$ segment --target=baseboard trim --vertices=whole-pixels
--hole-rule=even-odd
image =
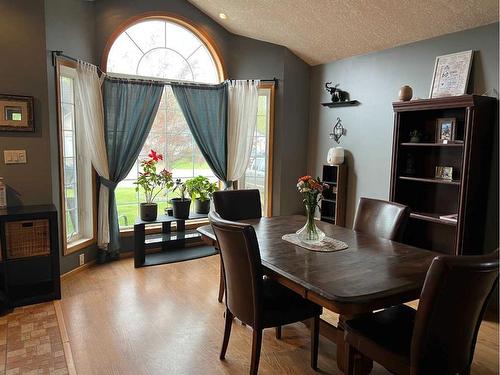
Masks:
[[[62,310],[61,305],[59,300],[53,301],[61,337],[63,345],[63,349],[65,357],[69,375],[77,375],[77,373],[73,357],[69,338]]]
[[[61,279],[66,278],[82,271],[88,268],[96,263],[96,260],[91,260],[83,265],[76,268],[65,273],[60,276]]]

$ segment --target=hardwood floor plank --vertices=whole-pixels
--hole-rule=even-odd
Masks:
[[[94,374],[132,374],[136,375],[177,374],[247,374],[249,370],[252,334],[251,328],[234,322],[225,361],[218,360],[223,334],[225,305],[217,302],[219,275],[219,258],[214,256],[192,261],[138,269],[133,269],[133,259],[129,258],[101,266],[94,266],[63,279],[61,306],[76,369],[79,375]],[[283,340],[276,340],[274,330],[264,330],[259,374],[316,374],[310,367],[310,336],[308,328],[299,323],[283,327]],[[472,374],[498,374],[498,323],[485,321],[481,327]],[[336,346],[328,340],[320,338],[319,362],[320,374],[341,374],[335,362]],[[339,316],[325,311],[322,318],[335,324]],[[375,364],[372,374],[389,374],[386,370]]]

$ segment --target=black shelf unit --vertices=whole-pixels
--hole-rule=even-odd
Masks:
[[[322,180],[329,185],[329,188],[323,192],[323,198],[321,201],[320,208],[321,220],[330,223],[341,226],[345,226],[345,212],[347,169],[345,163],[340,165],[323,165]]]
[[[197,258],[196,250],[191,250],[185,246],[190,243],[199,242],[202,236],[195,230],[186,230],[186,220],[206,219],[208,214],[200,214],[190,213],[189,219],[179,219],[172,216],[164,215],[159,215],[155,221],[144,221],[137,218],[134,228],[134,267],[136,268],[171,263],[172,252],[181,252],[181,257],[185,257],[185,260]],[[146,234],[146,225],[161,225],[161,233]],[[146,250],[159,248],[161,252],[151,253],[147,253]],[[176,222],[176,230],[172,232],[172,224]]]
[[[4,309],[49,301],[61,298],[60,285],[59,250],[59,245],[57,211],[53,205],[36,205],[29,206],[10,207],[6,209],[0,209],[0,243],[1,247],[0,274],[0,292]],[[49,251],[43,255],[24,256],[14,257],[11,253],[7,239],[10,224],[19,224],[23,227],[29,228],[36,221],[48,221],[47,233],[49,246]]]

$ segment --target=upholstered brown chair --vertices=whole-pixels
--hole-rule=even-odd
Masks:
[[[359,202],[353,228],[353,230],[392,240],[398,241],[402,239],[410,211],[408,207],[397,203],[362,197]]]
[[[264,278],[258,243],[254,229],[251,225],[223,220],[216,212],[210,212],[209,217],[219,245],[225,277],[226,297],[225,329],[220,359],[224,359],[229,340],[233,318],[237,318],[252,328],[253,332],[252,352],[250,374],[257,374],[259,362],[263,329],[289,324],[309,319],[313,320],[311,331],[311,366],[316,369],[317,365],[319,334],[319,317],[322,311],[321,307],[303,298],[294,292],[270,279]]]
[[[249,189],[247,190],[232,190],[218,191],[214,193],[213,198],[215,211],[225,220],[235,221],[249,219],[256,219],[262,217],[262,210],[260,197],[260,193],[258,189]],[[222,266],[221,265],[218,299],[221,303],[224,293],[224,283]]]
[[[499,255],[498,250],[493,253],[482,256],[439,256],[434,259],[427,274],[417,311],[405,305],[396,306],[364,317],[345,322],[345,332],[348,374],[353,374],[354,357],[360,353],[374,360],[395,374],[428,375],[469,374],[472,361],[478,332],[486,307],[498,281]]]

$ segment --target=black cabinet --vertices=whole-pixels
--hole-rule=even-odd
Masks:
[[[12,207],[5,209],[0,209],[0,287],[4,307],[14,307],[48,301],[61,298],[60,287],[59,246],[57,212],[53,205],[39,205],[35,206]]]

